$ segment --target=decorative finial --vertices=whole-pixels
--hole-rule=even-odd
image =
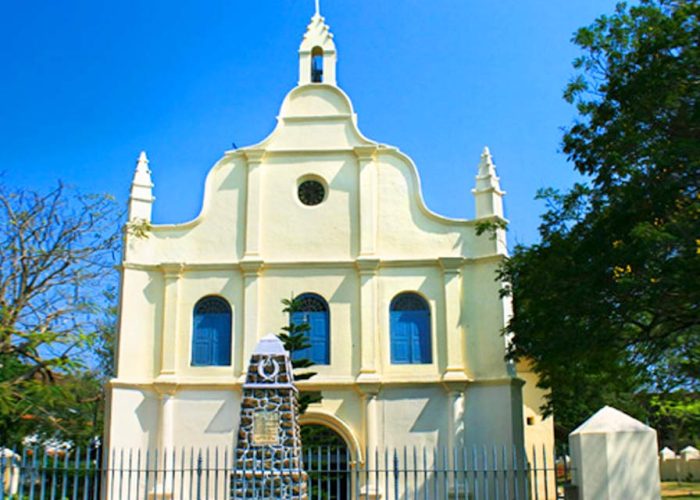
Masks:
[[[128,221],[135,221],[137,220],[150,222],[151,218],[151,207],[154,200],[152,193],[153,184],[149,167],[149,161],[145,151],[142,151],[139,155],[131,186],[128,208]]]
[[[484,147],[478,167],[478,173],[476,177],[476,185],[472,192],[475,196],[476,210],[476,214],[477,218],[494,216],[503,217],[502,197],[505,193],[500,188],[499,178],[496,173],[496,168],[488,147]]]
[[[136,172],[142,171],[149,171],[148,166],[149,161],[147,155],[145,151],[142,151],[139,156],[137,163]]]
[[[481,156],[481,160],[479,164],[479,176],[483,177],[488,176],[495,176],[495,166],[489,149],[486,145],[482,152]]]
[[[315,14],[316,16],[320,16],[320,0],[315,0]]]
[[[152,186],[150,174],[152,173],[149,167],[149,161],[145,151],[142,151],[139,156],[136,167],[132,184],[144,186]]]

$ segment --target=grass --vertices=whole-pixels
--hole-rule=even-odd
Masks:
[[[673,482],[662,482],[661,486],[662,498],[665,499],[681,500],[694,499],[700,499],[700,483],[680,482],[681,483]]]

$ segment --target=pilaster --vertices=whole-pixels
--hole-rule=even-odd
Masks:
[[[464,260],[460,257],[444,257],[439,259],[443,275],[444,297],[445,336],[446,354],[446,367],[442,380],[451,380],[461,381],[467,380],[464,363],[464,352],[465,346],[463,329],[460,315],[462,299],[462,278],[461,271]]]
[[[240,263],[240,267],[243,275],[244,293],[244,317],[243,338],[242,347],[237,354],[237,371],[236,376],[245,377],[246,360],[251,356],[258,340],[259,334],[259,322],[260,282],[259,278],[261,274],[263,266],[263,262],[259,260],[245,260]]]
[[[245,245],[244,258],[250,258],[254,259],[260,256],[260,237],[262,189],[261,169],[260,167],[263,161],[265,150],[247,149],[244,152],[247,163],[246,215],[245,232]]]
[[[354,152],[358,160],[359,168],[359,198],[360,208],[359,213],[360,217],[360,256],[371,256],[375,254],[376,250],[377,212],[378,201],[377,198],[377,176],[375,158],[376,150],[376,146],[359,146],[354,148]]]
[[[379,259],[357,259],[356,264],[360,281],[360,305],[359,309],[360,321],[360,339],[359,343],[360,353],[360,367],[357,382],[374,382],[378,381],[377,367],[378,349],[377,304],[377,272],[379,265]]]
[[[449,457],[452,458],[454,449],[460,449],[464,444],[464,414],[465,386],[451,385],[448,389],[447,395],[448,409],[447,407],[448,423],[448,437]]]
[[[177,357],[179,329],[179,293],[180,283],[184,267],[184,263],[165,263],[160,266],[163,276],[164,281],[163,288],[163,317],[160,348],[160,365],[157,380],[161,380],[174,377],[176,369],[178,356]]]
[[[174,405],[177,385],[173,382],[157,382],[154,386],[158,395],[160,403],[160,420],[158,440],[158,448],[163,450],[170,449],[174,446],[174,426],[175,416]]]
[[[157,442],[157,449],[161,454],[171,454],[175,446],[174,438],[175,426],[174,428],[175,420],[176,384],[172,382],[157,382],[154,386],[159,398],[159,420]],[[165,470],[152,489],[155,499],[160,492],[160,498],[168,498],[168,494],[172,492],[172,476],[173,472]]]
[[[380,437],[379,426],[379,401],[378,403],[379,384],[361,384],[364,419],[364,467],[368,470],[375,470],[379,467],[375,459],[375,450],[379,450],[381,445],[379,441]],[[368,478],[369,482],[365,484],[362,490],[363,496],[374,499],[379,498],[378,493],[378,485],[374,483],[373,478]]]

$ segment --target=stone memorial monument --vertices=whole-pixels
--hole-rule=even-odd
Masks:
[[[303,470],[300,431],[298,420],[298,404],[291,363],[289,355],[275,335],[270,334],[259,341],[251,358],[243,388],[240,419],[232,480],[231,500],[254,499],[307,499],[307,475]]]

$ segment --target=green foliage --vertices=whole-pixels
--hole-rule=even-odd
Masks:
[[[649,417],[649,424],[659,432],[660,447],[667,446],[674,450],[680,450],[687,445],[700,443],[700,394],[683,390],[679,390],[671,393],[657,395],[652,393],[647,401],[647,406]]]
[[[11,446],[30,434],[42,439],[54,438],[82,443],[101,434],[102,381],[105,375],[89,368],[103,356],[98,347],[107,353],[105,340],[109,301],[103,292],[117,280],[113,268],[121,240],[118,229],[121,213],[111,196],[84,195],[60,186],[48,193],[0,188],[0,443]]]
[[[282,342],[285,348],[293,358],[293,353],[311,347],[307,336],[311,326],[307,323],[294,324],[291,320],[293,313],[301,311],[301,301],[295,297],[281,301],[284,306],[283,312],[287,313],[289,320],[288,325],[283,327],[282,332],[277,335]],[[308,380],[317,374],[307,369],[314,365],[311,360],[304,358],[292,359],[295,381]],[[304,413],[309,405],[321,401],[322,397],[321,393],[317,391],[300,391],[299,400],[300,414]]]
[[[347,446],[343,438],[334,431],[324,425],[314,424],[308,424],[301,427],[301,438],[304,448],[316,451],[318,447],[327,447],[332,449],[333,455],[338,448],[344,452]]]
[[[613,15],[599,17],[592,26],[578,30],[573,40],[584,50],[573,66],[581,73],[566,87],[565,98],[577,107],[580,117],[564,134],[563,150],[586,180],[564,194],[548,189],[538,195],[548,203],[540,228],[541,242],[530,247],[517,247],[511,259],[503,266],[500,278],[511,284],[503,292],[513,294],[515,314],[507,329],[514,338],[510,357],[529,360],[541,378],[541,386],[551,390],[546,408],[568,432],[603,404],[612,404],[646,421],[663,411],[668,419],[697,421],[698,404],[675,404],[698,394],[700,351],[700,175],[700,4],[691,1],[642,0],[638,6],[618,5]]]
[[[136,218],[127,222],[125,228],[127,234],[134,237],[138,239],[148,239],[150,233],[152,229],[151,225],[147,220],[141,219]]]
[[[507,224],[504,220],[495,218],[488,220],[481,220],[477,222],[476,227],[476,235],[479,236],[487,232],[491,240],[496,240],[499,230],[507,230]]]

